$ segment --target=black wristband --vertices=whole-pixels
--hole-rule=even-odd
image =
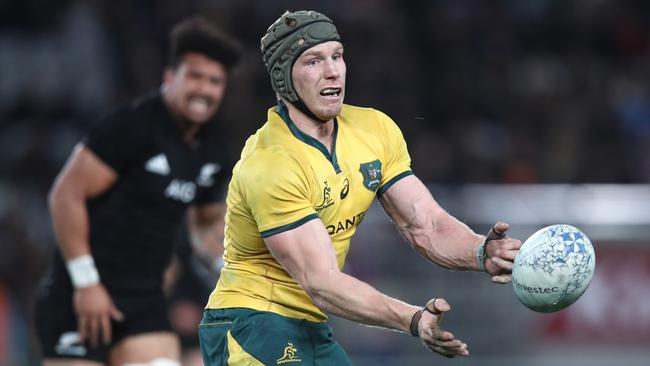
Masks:
[[[419,337],[418,328],[419,321],[421,318],[424,309],[420,309],[412,316],[410,325],[410,329],[411,335],[415,337]]]
[[[411,335],[415,337],[419,337],[418,329],[418,325],[424,311],[426,311],[434,315],[438,315],[442,313],[435,308],[435,301],[438,299],[436,298],[429,300],[425,306],[414,314],[411,319],[410,328]]]
[[[486,271],[485,264],[486,259],[487,261],[487,251],[486,247],[489,241],[495,240],[499,240],[505,238],[506,234],[498,232],[495,227],[492,227],[486,236],[485,240],[477,249],[476,255],[477,259],[478,267],[480,271]]]

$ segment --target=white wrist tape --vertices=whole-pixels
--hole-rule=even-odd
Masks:
[[[72,283],[75,288],[83,288],[92,286],[98,284],[100,281],[99,274],[96,268],[93,257],[90,255],[82,255],[66,262],[66,266],[71,279]]]

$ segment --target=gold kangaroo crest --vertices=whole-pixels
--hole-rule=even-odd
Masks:
[[[299,351],[298,350],[291,342],[288,342],[287,346],[284,348],[284,352],[282,357],[277,360],[276,361],[277,364],[281,364],[293,362],[301,362],[301,359],[295,354]]]

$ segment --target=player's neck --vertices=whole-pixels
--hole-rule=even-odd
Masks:
[[[197,139],[198,134],[201,129],[201,125],[196,123],[191,122],[177,114],[172,111],[172,119],[174,123],[178,129],[182,137],[182,139],[185,143],[190,145],[195,143]]]
[[[162,95],[164,103],[173,122],[179,130],[183,140],[186,144],[191,145],[197,141],[198,135],[204,123],[199,123],[193,122],[186,118],[178,108],[176,108],[169,94],[168,95],[163,88]]]
[[[185,118],[168,103],[166,103],[169,113],[174,124],[178,129],[182,137],[182,139],[185,143],[190,145],[195,143],[197,139],[198,134],[201,129],[201,125],[190,121]]]
[[[197,136],[200,129],[200,127],[195,125],[196,124],[188,124],[185,128],[181,128],[181,129],[183,136],[183,140],[186,144],[190,145],[194,144],[197,140]]]
[[[307,135],[319,141],[331,152],[332,145],[334,137],[333,135],[334,127],[334,119],[324,122],[319,120],[315,120],[307,116],[290,103],[286,103],[288,110],[289,116],[298,129]]]

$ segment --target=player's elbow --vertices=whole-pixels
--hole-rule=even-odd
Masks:
[[[305,276],[303,287],[312,300],[315,305],[322,310],[327,311],[327,306],[330,302],[329,300],[333,291],[335,283],[336,270],[331,270],[315,272]]]
[[[53,211],[56,206],[60,203],[64,194],[63,193],[64,190],[62,189],[61,185],[58,181],[53,184],[48,193],[47,200],[50,211]]]
[[[77,201],[83,204],[84,200],[82,193],[81,195],[81,190],[77,189],[66,183],[61,179],[57,179],[51,188],[48,194],[48,205],[50,212],[54,212],[59,211],[59,208],[66,207],[70,202]]]
[[[317,308],[326,313],[330,313],[332,311],[328,308],[330,303],[325,296],[321,295],[310,294],[310,299],[311,297],[312,301]]]
[[[330,312],[329,305],[331,303],[330,298],[328,295],[331,292],[324,288],[313,287],[308,290],[306,290],[314,305],[324,312]]]

